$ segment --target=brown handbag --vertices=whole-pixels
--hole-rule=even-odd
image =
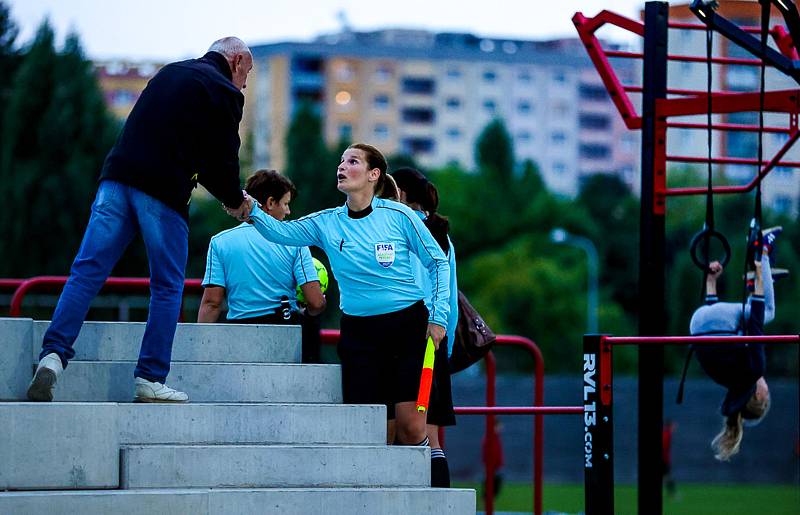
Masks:
[[[496,336],[480,315],[470,303],[465,295],[459,289],[458,294],[458,320],[451,355],[449,359],[450,374],[458,372],[470,366],[481,359],[489,352],[496,341]]]

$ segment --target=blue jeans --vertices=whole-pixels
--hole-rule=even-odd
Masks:
[[[126,248],[138,233],[142,234],[149,262],[151,295],[147,322],[134,375],[151,381],[164,382],[169,371],[172,345],[181,305],[188,248],[188,224],[179,213],[162,202],[132,187],[114,181],[106,180],[100,183],[91,211],[91,216],[80,247],[55,310],[52,321],[44,336],[40,359],[50,353],[58,353],[64,365],[75,355],[73,347],[90,305]]]

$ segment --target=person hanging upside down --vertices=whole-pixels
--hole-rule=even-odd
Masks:
[[[717,383],[728,389],[721,407],[721,412],[725,419],[722,431],[713,439],[711,445],[717,459],[725,462],[739,452],[745,422],[756,424],[766,415],[770,404],[769,389],[764,377],[766,361],[763,343],[744,343],[740,344],[700,345],[695,346],[695,353],[704,371]],[[706,282],[706,303],[695,311],[690,321],[690,332],[691,336],[762,335],[764,324],[773,320],[775,315],[772,264],[776,239],[783,228],[775,227],[763,231],[763,245],[761,259],[753,262],[755,269],[752,291],[745,304],[732,302],[719,302],[717,294],[717,281],[724,269],[718,261],[711,262]]]

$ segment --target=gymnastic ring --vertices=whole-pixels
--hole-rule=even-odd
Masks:
[[[716,230],[705,228],[693,237],[690,247],[690,253],[692,260],[697,267],[704,272],[708,272],[709,268],[710,262],[704,262],[698,257],[697,253],[700,242],[706,240],[710,241],[713,238],[718,239],[723,248],[724,255],[722,259],[718,259],[723,268],[729,263],[731,255],[731,248],[726,238]]]

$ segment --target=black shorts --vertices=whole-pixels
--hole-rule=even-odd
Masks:
[[[398,402],[416,401],[418,395],[426,342],[428,312],[423,302],[419,301],[405,309],[387,314],[364,317],[341,315],[341,334],[338,351],[342,366],[343,402],[350,404],[383,404],[387,406],[387,419],[395,419],[394,406]]]
[[[444,338],[435,354],[434,374],[434,378],[427,417],[427,423],[439,426],[452,426],[456,424],[455,415],[453,405],[447,345],[447,338]]]

